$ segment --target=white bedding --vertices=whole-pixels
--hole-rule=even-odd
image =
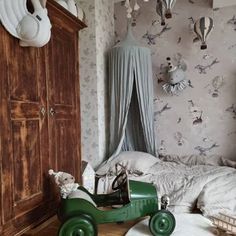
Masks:
[[[223,233],[218,231],[212,224],[210,220],[199,214],[190,214],[184,213],[182,214],[176,214],[174,215],[176,220],[176,227],[174,231],[171,235],[172,236],[222,236],[227,235]],[[152,236],[152,235],[149,230],[148,225],[149,218],[146,219],[140,222],[133,227],[127,232],[126,236]]]
[[[170,211],[177,213],[190,213],[194,207],[199,208],[205,216],[210,216],[218,214],[220,212],[225,212],[232,215],[236,215],[236,168],[235,170],[236,162],[225,160],[218,156],[211,157],[187,156],[183,157],[173,156],[164,156],[161,161],[158,161],[148,169],[141,176],[136,176],[131,173],[129,178],[135,180],[153,183],[157,188],[160,196],[166,194],[170,195]],[[114,177],[111,176],[104,180],[105,185],[100,186],[100,192],[110,192],[110,184]]]

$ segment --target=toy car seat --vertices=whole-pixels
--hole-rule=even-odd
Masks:
[[[130,201],[130,192],[129,185],[128,176],[126,172],[122,171],[119,175],[117,175],[112,184],[112,188],[114,192],[107,194],[91,194],[87,189],[82,186],[79,186],[77,190],[72,192],[68,197],[68,199],[77,198],[85,199],[97,207],[104,207],[116,205],[124,205],[129,203]]]

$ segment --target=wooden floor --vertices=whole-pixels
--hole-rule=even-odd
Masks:
[[[103,224],[98,226],[98,236],[123,236],[134,224],[138,222],[137,220],[135,221],[131,221],[121,224],[111,223],[113,224]],[[60,225],[60,224],[56,217],[54,217],[44,224],[40,226],[35,229],[31,230],[23,235],[24,236],[33,236],[31,235],[38,236],[57,236],[57,232]]]

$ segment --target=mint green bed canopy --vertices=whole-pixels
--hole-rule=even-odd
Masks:
[[[116,156],[122,151],[141,151],[149,153],[156,156],[154,128],[153,101],[153,88],[152,69],[151,54],[149,49],[141,46],[137,43],[132,34],[130,25],[129,24],[126,39],[114,46],[109,53],[109,90],[110,112],[110,125],[109,148],[109,155],[111,159]]]

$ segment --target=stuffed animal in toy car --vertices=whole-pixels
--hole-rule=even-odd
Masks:
[[[182,65],[180,64],[176,66],[174,66],[171,62],[171,58],[169,57],[167,57],[168,64],[167,71],[167,83],[166,83],[162,86],[164,91],[169,94],[174,95],[176,95],[183,90],[188,86],[188,80],[186,80],[185,72],[187,68],[186,64]]]
[[[64,172],[58,171],[60,172],[54,172],[54,170],[50,169],[48,173],[50,174],[48,175],[53,175],[55,179],[56,184],[58,185],[60,189],[61,197],[65,199],[71,194],[78,189],[79,185],[78,183],[75,183],[75,179],[71,174]]]

